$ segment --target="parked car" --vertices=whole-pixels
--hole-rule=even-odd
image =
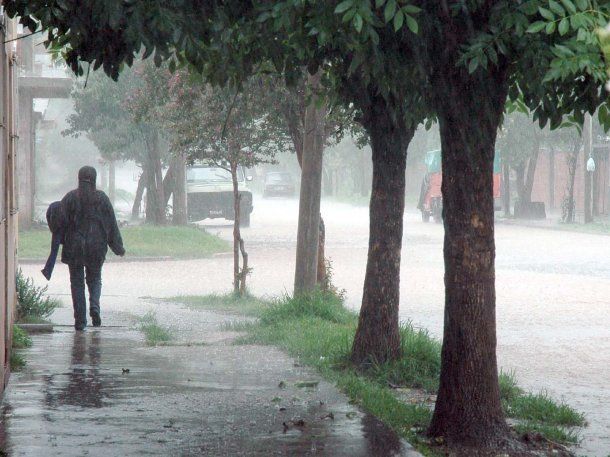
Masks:
[[[291,174],[286,172],[270,172],[265,175],[263,194],[264,197],[275,196],[284,196],[291,197],[295,195],[296,187],[294,180]]]
[[[190,221],[197,221],[210,218],[223,218],[231,220],[235,220],[232,178],[230,172],[223,168],[206,165],[195,165],[187,167],[186,173],[187,187],[188,216]],[[247,228],[250,224],[250,216],[253,210],[253,203],[252,194],[246,184],[252,177],[245,177],[242,167],[237,169],[240,199],[240,225]]]

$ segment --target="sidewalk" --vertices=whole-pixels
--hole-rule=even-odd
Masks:
[[[313,372],[300,366],[277,349],[268,347],[231,345],[233,333],[224,331],[222,323],[236,318],[215,313],[184,311],[196,317],[203,345],[179,345],[150,348],[145,346],[140,332],[124,327],[89,328],[85,333],[76,333],[69,327],[58,327],[54,333],[33,336],[33,347],[23,352],[28,364],[23,371],[12,375],[3,403],[0,436],[6,454],[14,456],[130,456],[147,455],[170,456],[233,456],[318,455],[355,457],[418,456],[407,443],[373,417],[350,405],[347,398]],[[304,380],[319,382],[316,388],[298,388],[294,384]],[[104,322],[116,324],[118,316],[115,310]],[[168,305],[165,312],[177,312],[178,305]],[[64,317],[71,311],[64,307],[60,314]]]

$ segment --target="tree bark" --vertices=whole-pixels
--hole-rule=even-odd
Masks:
[[[436,404],[429,430],[431,437],[442,437],[448,445],[485,447],[503,445],[509,434],[501,406],[496,355],[494,205],[493,196],[493,169],[495,141],[507,93],[505,69],[478,71],[470,75],[463,68],[450,64],[451,71],[438,71],[433,81],[438,94],[436,101],[441,137],[443,179],[442,188],[443,201],[445,281],[445,309],[440,382]]]
[[[592,214],[591,189],[591,183],[592,173],[587,170],[587,163],[592,151],[592,139],[591,137],[592,133],[591,129],[592,125],[591,116],[587,113],[585,120],[583,131],[583,135],[585,143],[583,158],[584,188],[584,224],[591,223],[593,220]]]
[[[524,184],[524,193],[523,197],[525,202],[531,203],[531,198],[532,194],[535,175],[540,149],[540,141],[537,135],[535,143],[532,149],[532,153],[528,161],[526,178]]]
[[[555,210],[555,152],[552,146],[549,150],[549,192],[550,210]]]
[[[324,143],[324,125],[325,107],[317,105],[317,97],[316,93],[320,85],[321,72],[308,76],[307,83],[313,93],[312,100],[306,109],[303,153],[302,160],[302,174],[299,205],[299,213],[294,291],[294,295],[306,294],[315,290],[317,284],[318,262],[318,253],[320,233],[320,209],[322,174],[322,166]]]
[[[368,255],[362,302],[358,326],[353,344],[351,358],[352,362],[361,366],[393,360],[400,356],[399,312],[400,267],[402,242],[407,148],[415,132],[414,128],[409,129],[393,118],[389,108],[380,96],[376,96],[370,108],[371,113],[365,122],[371,141],[373,165],[373,175],[370,205],[370,229]]]
[[[164,225],[166,222],[166,208],[163,184],[163,177],[161,155],[158,133],[154,133],[152,140],[152,147],[154,170],[155,188],[157,195],[156,200],[158,203],[156,219],[158,225]]]
[[[562,204],[562,221],[565,223],[573,223],[575,219],[575,208],[574,189],[576,172],[578,157],[582,140],[580,136],[579,138],[575,140],[571,153],[568,159],[568,183],[566,191],[566,195]]]
[[[242,296],[242,292],[245,293],[245,279],[247,272],[242,269],[240,273],[240,244],[243,251],[243,242],[240,231],[240,201],[239,186],[237,174],[237,163],[230,163],[230,170],[232,178],[233,190],[234,214],[233,235],[233,258],[234,262],[233,271],[233,278],[234,294],[238,296]]]
[[[293,107],[293,109],[287,109],[284,114],[287,122],[288,130],[294,146],[297,159],[302,172],[303,151],[304,143],[304,136],[303,132],[304,128],[304,123],[302,110],[298,107]],[[318,286],[323,290],[327,289],[329,285],[328,273],[326,268],[325,247],[325,226],[321,213],[320,215],[320,228],[318,244],[318,255],[317,282]],[[294,92],[293,97],[301,99],[300,95]]]
[[[143,171],[138,180],[138,183],[133,205],[131,215],[132,220],[136,220],[140,218],[139,217],[141,209],[141,205],[142,199],[146,185],[146,180],[147,182],[145,167],[143,167]]]
[[[175,157],[174,183],[173,206],[173,210],[172,221],[174,225],[185,225],[188,223],[187,210],[186,174],[186,157],[181,154]]]

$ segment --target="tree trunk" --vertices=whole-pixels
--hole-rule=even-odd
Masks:
[[[507,85],[504,70],[478,71],[469,76],[464,69],[455,66],[453,71],[439,72],[434,81],[439,96],[436,100],[441,137],[443,179],[442,188],[443,201],[445,280],[445,307],[440,382],[436,404],[429,430],[431,437],[443,437],[448,445],[486,447],[505,444],[508,432],[501,405],[496,354],[495,277],[493,174],[495,141],[507,92]]]
[[[290,136],[292,140],[299,166],[302,170],[303,151],[304,143],[303,126],[304,122],[300,121],[303,117],[299,116],[300,110],[293,109],[285,112],[285,116]],[[320,228],[318,244],[318,255],[317,284],[322,290],[326,290],[329,286],[328,281],[329,280],[326,268],[325,249],[325,226],[321,213],[320,215]]]
[[[246,273],[243,269],[240,275],[240,243],[243,243],[240,231],[240,200],[239,187],[237,173],[237,163],[231,163],[230,168],[232,178],[233,190],[234,214],[233,235],[233,258],[234,262],[233,271],[233,277],[234,294],[240,296],[241,296],[242,290],[245,290],[245,279]]]
[[[305,294],[314,291],[317,285],[318,267],[318,253],[320,233],[320,207],[322,176],[322,166],[324,143],[324,126],[325,108],[317,104],[316,96],[314,95],[306,110],[304,140],[302,162],[302,174],[299,205],[299,213],[294,291],[294,295]],[[319,72],[314,75],[308,75],[307,83],[313,94],[316,94],[320,84],[321,73]]]
[[[163,177],[161,155],[159,141],[159,137],[157,133],[154,133],[152,140],[152,146],[154,170],[155,189],[157,194],[156,201],[159,203],[157,209],[158,212],[156,218],[157,224],[164,225],[166,222],[166,208],[163,184]]]
[[[186,180],[186,157],[181,154],[176,156],[175,160],[176,160],[174,174],[173,214],[172,221],[174,225],[186,225],[188,222]]]
[[[536,138],[535,145],[533,146],[532,153],[528,161],[527,172],[524,184],[523,194],[524,201],[531,204],[531,198],[533,187],[536,169],[540,150],[540,142],[538,136]]]
[[[504,210],[504,216],[510,219],[511,215],[511,198],[510,191],[511,193],[510,184],[510,166],[507,164],[503,164],[502,168],[503,174],[502,179],[503,189],[502,193]]]
[[[408,129],[399,122],[395,122],[385,102],[380,96],[376,96],[370,109],[371,113],[365,122],[371,141],[373,164],[373,175],[370,205],[370,229],[368,255],[362,302],[358,326],[353,344],[351,358],[356,365],[365,366],[376,362],[380,363],[398,358],[400,354],[400,339],[398,318],[401,251],[402,245],[407,147],[415,132],[414,128]]]
[[[526,167],[524,163],[521,163],[515,167],[516,177],[517,199],[518,197],[519,202],[524,202],[526,199],[526,188],[525,181]]]
[[[131,219],[135,220],[139,219],[141,209],[141,205],[142,199],[146,185],[146,179],[147,181],[145,169],[144,169],[138,180],[138,183],[131,214]]]
[[[109,168],[108,194],[108,196],[113,206],[115,204],[116,194],[116,164],[115,160],[111,160],[108,162]]]
[[[591,116],[587,113],[585,120],[583,131],[583,135],[585,143],[583,158],[584,188],[584,224],[590,223],[593,221],[591,199],[591,183],[592,173],[587,170],[587,163],[592,151],[592,123]]]
[[[566,195],[562,204],[562,221],[565,223],[574,223],[575,219],[575,209],[574,188],[578,157],[582,140],[580,136],[575,141],[570,155],[568,159],[568,183],[566,191]]]

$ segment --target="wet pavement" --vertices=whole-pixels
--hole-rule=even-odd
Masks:
[[[222,341],[203,346],[144,347],[140,332],[118,327],[91,329],[83,333],[64,327],[51,334],[35,335],[32,349],[24,351],[28,367],[22,372],[13,374],[3,405],[0,437],[6,454],[13,456],[254,456],[326,455],[331,456],[418,456],[390,430],[374,418],[359,411],[331,385],[305,369],[295,366],[293,361],[277,350],[253,346],[235,346]],[[294,384],[305,379],[319,381],[317,387],[308,389],[298,388]]]
[[[520,385],[534,391],[545,390],[585,413],[589,426],[580,433],[583,441],[578,454],[607,457],[610,452],[610,305],[610,237],[598,235],[547,230],[511,225],[498,224],[496,228],[497,252],[497,308],[499,365],[506,370],[514,370]],[[157,312],[159,321],[177,329],[184,340],[196,341],[202,337],[199,325],[179,308],[138,297],[168,297],[180,294],[205,294],[231,290],[231,255],[220,255],[209,259],[158,262],[108,263],[104,271],[103,312],[110,317],[109,323],[121,324],[129,314],[141,315],[151,309]],[[402,261],[400,318],[429,329],[434,336],[441,336],[444,302],[442,245],[444,231],[441,225],[423,223],[416,212],[408,211],[405,217],[405,231]],[[296,200],[256,198],[251,228],[242,230],[253,271],[249,281],[250,290],[256,295],[278,295],[291,290],[293,282],[298,206]],[[327,253],[332,260],[335,285],[346,290],[346,304],[353,309],[359,309],[365,270],[368,238],[368,209],[325,201],[321,207],[327,228]],[[69,303],[67,267],[59,266],[50,285],[50,291]],[[230,240],[231,224],[221,220],[204,222],[210,231]],[[40,265],[23,265],[24,273],[36,277],[39,284],[46,283],[39,272]],[[212,321],[222,319],[210,315],[204,319]]]

